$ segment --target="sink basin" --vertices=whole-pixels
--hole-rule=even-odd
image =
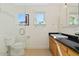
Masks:
[[[79,43],[79,39],[77,38],[70,38],[68,39],[77,43]]]
[[[78,51],[79,51],[79,47],[75,47]]]

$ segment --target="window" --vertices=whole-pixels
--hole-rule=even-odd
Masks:
[[[24,23],[25,21],[25,14],[24,13],[20,13],[19,15],[18,13],[18,19],[19,23]]]
[[[74,15],[71,15],[69,18],[69,24],[72,25],[78,25],[79,23],[78,17]]]
[[[78,25],[79,23],[79,18],[77,17],[79,17],[78,4],[73,3],[75,4],[70,3],[66,5],[68,6],[67,7],[68,19],[68,24],[71,25]]]
[[[21,13],[19,14],[18,15],[18,22],[19,20],[20,25],[29,25],[29,14]]]
[[[39,24],[45,24],[45,14],[42,12],[38,12],[37,14],[36,12],[35,19],[35,24],[41,25]]]

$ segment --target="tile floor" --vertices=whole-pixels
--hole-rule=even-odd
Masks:
[[[52,56],[49,50],[47,49],[25,49],[25,56]]]

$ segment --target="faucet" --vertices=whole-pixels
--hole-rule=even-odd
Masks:
[[[76,32],[75,35],[79,36],[79,32]]]

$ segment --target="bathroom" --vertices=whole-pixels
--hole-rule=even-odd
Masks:
[[[77,14],[78,12],[76,12],[78,10],[74,8],[77,8],[78,6],[77,6],[78,4],[74,3],[74,4],[67,4],[67,3],[39,3],[39,4],[38,3],[0,3],[0,37],[1,39],[0,39],[0,54],[1,56],[29,56],[29,55],[32,55],[33,56],[34,55],[34,56],[42,56],[43,55],[43,56],[51,56],[51,54],[49,50],[49,42],[48,42],[49,40],[48,39],[49,39],[49,37],[48,34],[49,32],[63,32],[63,33],[67,33],[67,34],[75,34],[76,32],[79,32],[79,28],[78,25],[74,25],[74,26],[72,26],[74,24],[70,23],[69,25],[68,22],[66,19],[69,18],[67,17],[68,14],[67,13],[70,12],[68,11],[68,8],[71,8],[70,11],[73,12],[75,11]],[[42,20],[42,23],[41,24],[39,20],[38,21],[36,20],[37,19],[37,17],[40,18],[39,15],[42,15],[42,17],[41,17],[43,20]],[[71,7],[68,7],[69,5],[76,6],[72,8]],[[73,11],[71,11],[71,9],[73,9]],[[38,54],[38,52],[40,53]],[[25,22],[25,21],[27,21]],[[68,5],[68,6],[67,5]],[[25,17],[26,16],[26,17]],[[64,20],[63,19],[64,19]],[[70,25],[71,25],[71,26]],[[40,52],[39,52],[40,51]]]

